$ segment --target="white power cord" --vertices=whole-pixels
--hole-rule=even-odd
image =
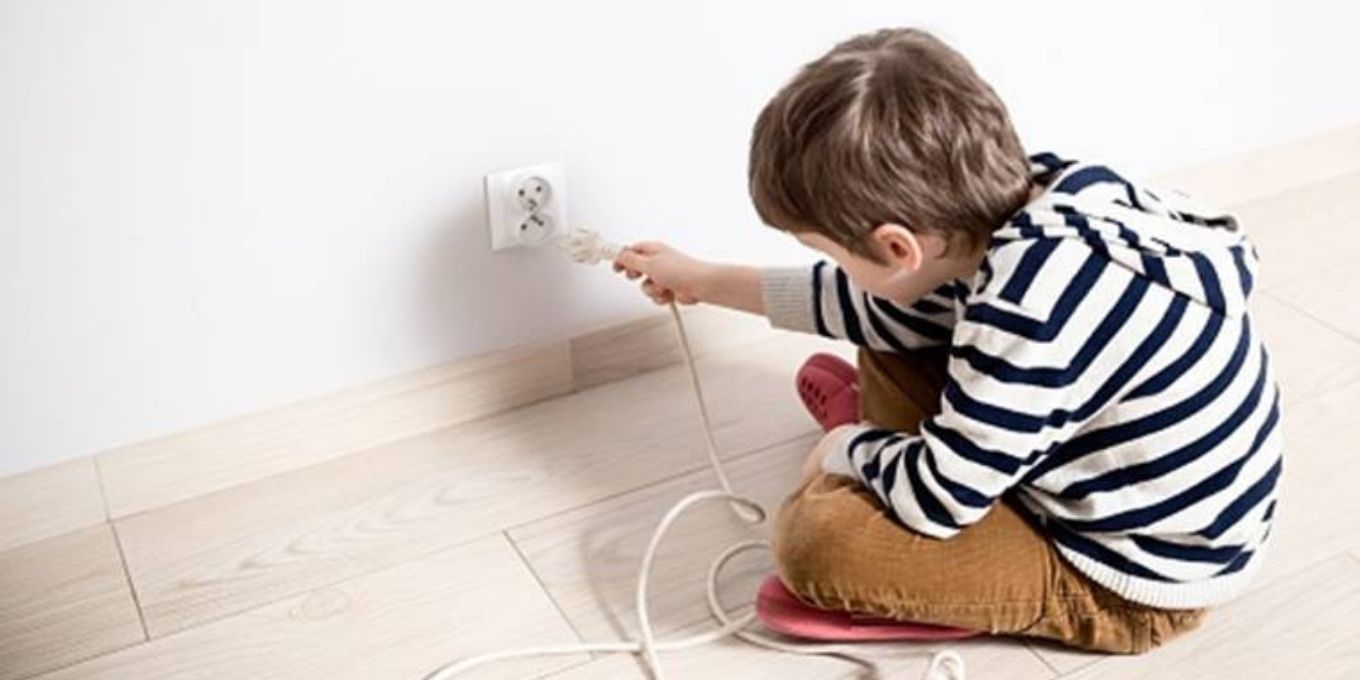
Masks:
[[[657,642],[650,618],[648,596],[652,564],[662,540],[679,516],[695,504],[726,500],[740,518],[752,523],[764,522],[767,513],[757,502],[734,493],[718,453],[706,404],[689,341],[678,307],[674,302],[669,304],[703,428],[708,457],[722,488],[695,492],[682,498],[665,514],[655,530],[643,555],[635,592],[635,602],[640,636],[635,640],[529,647],[491,652],[448,664],[430,673],[424,680],[447,680],[471,669],[494,661],[530,656],[575,654],[593,652],[642,654],[655,680],[666,680],[667,676],[657,653],[696,647],[731,635],[760,647],[793,654],[835,656],[865,667],[877,678],[879,670],[875,662],[850,654],[846,645],[822,644],[794,644],[744,630],[755,618],[754,611],[732,619],[718,598],[718,580],[725,565],[737,555],[753,550],[770,548],[769,541],[749,540],[733,544],[715,558],[707,571],[706,598],[710,613],[720,625],[713,630],[683,638]],[[614,260],[621,250],[620,246],[607,242],[590,229],[571,229],[558,243],[576,263],[593,264]],[[952,650],[942,650],[933,655],[923,676],[923,680],[967,680],[962,657]]]

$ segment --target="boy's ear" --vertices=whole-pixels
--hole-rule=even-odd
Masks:
[[[884,223],[875,228],[870,235],[880,248],[881,252],[892,262],[910,271],[915,271],[920,268],[926,257],[924,246],[914,233],[902,225],[891,223]]]

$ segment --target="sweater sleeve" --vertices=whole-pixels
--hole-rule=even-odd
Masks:
[[[1051,455],[1123,392],[1150,329],[1164,314],[1140,310],[1137,300],[1147,286],[1116,266],[1109,268],[1096,286],[1101,292],[1124,289],[1124,296],[1113,306],[1096,302],[1073,309],[1057,306],[1034,309],[991,298],[982,302],[971,295],[956,326],[939,413],[922,420],[918,432],[905,432],[864,424],[842,430],[843,436],[823,461],[823,471],[853,477],[875,494],[897,522],[922,534],[945,540],[984,517],[999,497],[1034,472],[1058,460]]]
[[[768,268],[761,271],[762,299],[767,317],[773,327],[818,334],[830,338],[842,339],[877,350],[895,352],[948,344],[954,322],[954,284],[946,284],[908,305],[900,305],[870,294],[854,284],[839,266],[822,261],[806,267]]]

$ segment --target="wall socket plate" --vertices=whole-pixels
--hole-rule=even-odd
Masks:
[[[551,162],[499,171],[485,176],[485,196],[492,251],[518,247],[534,247],[550,242],[567,223],[567,193],[565,167],[559,162]]]

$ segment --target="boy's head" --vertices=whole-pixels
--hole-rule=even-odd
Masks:
[[[895,287],[887,278],[973,258],[984,250],[991,232],[1030,200],[1029,163],[1001,101],[961,55],[927,32],[915,29],[887,29],[849,39],[806,66],[764,107],[755,124],[750,153],[749,183],[756,210],[764,221],[835,257],[860,284],[883,295]]]

